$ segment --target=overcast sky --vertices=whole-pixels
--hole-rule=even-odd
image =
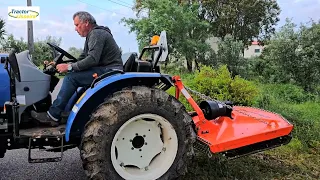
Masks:
[[[98,24],[102,25],[109,26],[118,44],[123,50],[125,52],[138,50],[135,34],[129,34],[129,29],[122,24],[119,24],[120,19],[124,17],[135,17],[134,13],[130,8],[133,4],[133,0],[63,0],[47,1],[49,0],[32,0],[32,6],[40,6],[40,21],[34,21],[34,39],[43,39],[48,35],[62,38],[62,42],[61,47],[67,50],[70,47],[75,46],[73,47],[83,48],[84,38],[80,37],[74,29],[72,17],[73,13],[80,10],[89,11],[96,19]],[[281,10],[279,26],[283,24],[286,17],[292,18],[295,23],[307,22],[311,19],[320,20],[320,0],[278,0]],[[0,0],[0,17],[6,20],[6,31],[13,34],[17,38],[22,37],[27,41],[27,23],[23,21],[7,21],[8,6],[26,6],[27,0]]]

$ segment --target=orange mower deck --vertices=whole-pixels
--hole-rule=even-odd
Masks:
[[[173,78],[176,88],[176,98],[179,98],[181,92],[196,112],[192,117],[197,132],[198,140],[208,146],[211,153],[221,153],[231,157],[242,155],[276,147],[290,142],[291,138],[291,133],[293,129],[293,125],[280,115],[257,108],[249,107],[233,106],[231,116],[232,118],[225,116],[221,116],[215,119],[211,120],[206,119],[203,112],[184,87],[179,76],[174,76]]]

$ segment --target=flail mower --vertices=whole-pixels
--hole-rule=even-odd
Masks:
[[[32,163],[57,162],[62,160],[64,151],[74,148],[79,148],[84,170],[89,179],[108,179],[112,180],[125,179],[148,180],[159,179],[163,180],[174,179],[186,173],[196,151],[204,152],[210,156],[218,154],[228,158],[235,158],[290,143],[293,125],[280,115],[251,107],[242,107],[214,100],[183,85],[182,79],[178,76],[171,76],[160,72],[159,63],[165,61],[168,56],[168,50],[166,33],[164,30],[160,35],[154,37],[155,42],[143,49],[140,55],[133,53],[123,57],[124,71],[115,70],[96,77],[89,87],[80,87],[70,100],[66,109],[65,124],[57,127],[42,127],[33,120],[30,114],[32,110],[40,112],[47,111],[52,102],[52,93],[59,81],[55,67],[50,65],[41,70],[32,62],[32,58],[27,50],[19,53],[11,52],[6,57],[1,57],[0,76],[0,157],[4,157],[7,150],[25,148],[29,150],[28,161]],[[76,61],[76,58],[54,44],[47,44],[60,53],[54,60],[56,64]],[[59,153],[60,156],[47,158],[32,158],[31,149],[42,149]],[[194,111],[188,112],[178,98],[182,95],[187,99]],[[170,95],[166,92],[170,87],[175,87],[175,96]],[[201,102],[197,102],[192,98],[191,94],[197,95],[202,98]],[[151,59],[141,60],[145,52],[149,52]],[[64,56],[71,60],[64,61]]]

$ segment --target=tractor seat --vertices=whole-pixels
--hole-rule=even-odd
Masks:
[[[123,70],[124,68],[124,72],[132,72],[132,71],[135,61],[138,57],[139,56],[135,53],[131,53],[127,59],[125,59],[127,60],[123,62],[125,62],[124,66]]]
[[[124,67],[124,72],[152,72],[152,64],[150,62],[146,61],[139,60],[137,54],[135,53],[131,53],[128,58],[125,62]]]

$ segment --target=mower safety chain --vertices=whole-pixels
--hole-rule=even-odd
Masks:
[[[226,104],[217,100],[213,99],[210,97],[206,96],[206,95],[191,89],[191,88],[188,87],[184,85],[185,89],[191,92],[202,99],[203,100],[207,100],[214,101],[225,106],[229,108],[233,108],[229,105],[226,105]]]

